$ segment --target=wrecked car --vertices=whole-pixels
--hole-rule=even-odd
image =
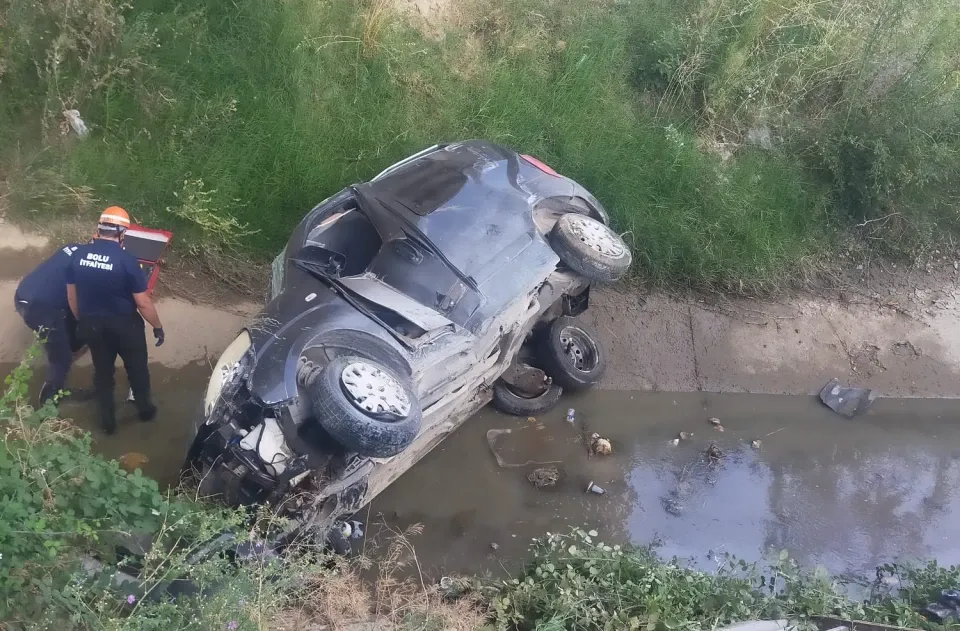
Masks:
[[[587,388],[600,380],[606,364],[594,330],[575,318],[587,308],[591,283],[618,280],[631,266],[631,250],[609,226],[607,213],[590,192],[536,159],[484,141],[436,145],[389,167],[369,182],[351,186],[317,205],[304,217],[273,265],[267,304],[229,346],[216,364],[206,392],[203,417],[184,465],[198,474],[201,492],[217,495],[233,505],[269,504],[302,526],[326,537],[490,400],[502,411],[525,416],[545,412],[557,403],[563,389]]]

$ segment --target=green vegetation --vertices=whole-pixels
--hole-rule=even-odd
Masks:
[[[587,186],[607,205],[635,248],[638,275],[654,282],[726,289],[764,289],[799,280],[852,237],[892,253],[913,256],[954,238],[960,189],[960,101],[957,97],[960,12],[955,0],[785,0],[634,0],[610,3],[579,0],[474,0],[451,4],[440,18],[446,36],[437,37],[386,0],[238,0],[234,2],[151,0],[129,4],[114,0],[7,0],[0,18],[0,157],[12,208],[19,213],[86,212],[109,202],[124,205],[143,223],[176,226],[179,244],[199,254],[223,247],[265,258],[279,249],[290,229],[310,206],[346,184],[369,177],[391,162],[436,141],[482,136],[533,154]],[[73,135],[61,111],[76,107],[92,130],[85,140]]]
[[[821,615],[914,628],[931,629],[942,628],[924,619],[915,609],[936,600],[942,589],[954,589],[960,580],[960,567],[943,568],[933,563],[924,567],[885,566],[878,569],[875,581],[864,584],[866,599],[851,599],[849,587],[819,570],[802,570],[782,551],[774,563],[765,569],[726,557],[719,559],[716,571],[710,574],[690,569],[677,562],[662,562],[651,549],[626,550],[594,540],[598,533],[578,531],[568,535],[549,534],[532,546],[532,558],[521,577],[505,583],[490,599],[499,630],[536,628],[541,631],[626,629],[651,631],[715,629],[741,620],[774,619],[804,620]]]
[[[291,631],[364,620],[373,615],[395,622],[407,622],[408,629],[475,629],[483,617],[472,598],[444,605],[438,592],[393,577],[409,558],[409,544],[403,532],[378,551],[378,576],[368,585],[360,584],[360,572],[370,566],[364,558],[353,561],[329,557],[315,541],[296,540],[280,558],[259,547],[265,534],[289,526],[263,510],[255,515],[223,509],[184,494],[162,493],[155,481],[91,453],[91,436],[59,417],[51,403],[38,411],[27,404],[27,389],[38,348],[35,344],[21,364],[5,379],[6,387],[0,399],[0,497],[3,501],[0,523],[0,627],[6,631],[88,630],[105,631]],[[236,533],[236,544],[249,544],[251,554],[243,559],[231,557],[227,548],[211,545],[222,533]]]

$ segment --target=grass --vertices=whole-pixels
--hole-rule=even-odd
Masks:
[[[929,194],[934,184],[948,181],[958,162],[949,142],[938,140],[909,156],[913,170],[902,170],[894,154],[902,135],[853,134],[834,117],[817,123],[832,130],[830,151],[817,157],[814,140],[772,152],[743,145],[741,128],[754,122],[741,105],[744,83],[773,69],[803,68],[803,60],[856,59],[824,35],[808,57],[786,55],[787,43],[779,41],[762,66],[750,62],[772,37],[768,17],[775,4],[759,0],[637,0],[619,5],[578,0],[473,0],[453,6],[445,38],[423,35],[386,0],[238,0],[232,3],[147,0],[129,8],[111,0],[10,1],[9,17],[0,24],[8,48],[0,50],[0,132],[12,209],[29,217],[64,211],[92,217],[96,207],[117,202],[145,224],[175,227],[180,248],[197,253],[229,249],[261,260],[276,252],[305,210],[345,185],[368,178],[393,161],[435,142],[481,136],[533,154],[592,189],[634,246],[637,276],[656,284],[735,290],[772,288],[801,279],[837,246],[836,230],[852,223],[835,205],[843,193],[861,189],[859,206],[879,198],[889,203],[879,215],[915,218],[898,204],[924,181],[923,199],[936,199],[924,236],[949,223],[949,200]],[[76,107],[92,130],[85,140],[61,133],[61,110]],[[715,129],[737,127],[734,159],[717,156]],[[938,104],[943,138],[956,131],[948,111]],[[817,73],[795,70],[804,78],[796,92],[809,93]],[[934,152],[939,156],[937,171],[916,172]],[[870,119],[857,110],[848,119],[868,130]],[[783,4],[791,18],[804,15],[798,1]],[[876,155],[892,157],[878,178]],[[851,150],[862,163],[831,158]],[[714,15],[713,20],[684,21],[683,16]],[[791,111],[786,96],[769,102]],[[712,126],[703,122],[706,111],[715,112]],[[74,1],[89,11],[67,11]],[[792,94],[787,80],[777,94]]]

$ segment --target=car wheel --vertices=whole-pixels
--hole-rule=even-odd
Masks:
[[[563,390],[558,384],[551,384],[543,394],[533,397],[524,397],[513,391],[510,386],[501,380],[494,382],[492,403],[494,408],[503,413],[523,417],[541,414],[554,408],[558,403]]]
[[[538,357],[544,370],[556,383],[569,390],[581,390],[591,387],[600,381],[606,369],[606,359],[598,341],[598,335],[594,329],[570,317],[562,316],[553,321],[547,328],[538,346]]]
[[[550,234],[551,245],[563,263],[579,274],[593,281],[608,282],[620,279],[628,270],[633,259],[629,249],[621,237],[600,221],[577,213],[569,213],[560,217]]]
[[[353,356],[340,356],[328,363],[311,383],[307,385],[312,401],[312,409],[320,425],[336,440],[348,450],[367,457],[391,457],[403,451],[417,437],[422,421],[420,405],[408,378],[400,375],[372,359]]]

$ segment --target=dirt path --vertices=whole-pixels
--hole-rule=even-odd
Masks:
[[[960,397],[960,305],[956,271],[950,264],[939,273],[902,273],[866,279],[854,289],[828,296],[803,295],[774,302],[651,294],[623,285],[596,290],[586,318],[594,323],[608,352],[609,367],[603,388],[618,390],[697,391],[805,394],[815,392],[834,375],[848,382],[871,387],[888,396]],[[214,307],[173,296],[157,300],[168,338],[163,348],[151,349],[151,361],[174,368],[198,361],[212,362],[259,306],[249,301]],[[0,232],[0,305],[11,305],[18,279],[49,253],[54,244],[6,224]],[[0,363],[16,362],[32,336],[10,309],[0,321]]]

